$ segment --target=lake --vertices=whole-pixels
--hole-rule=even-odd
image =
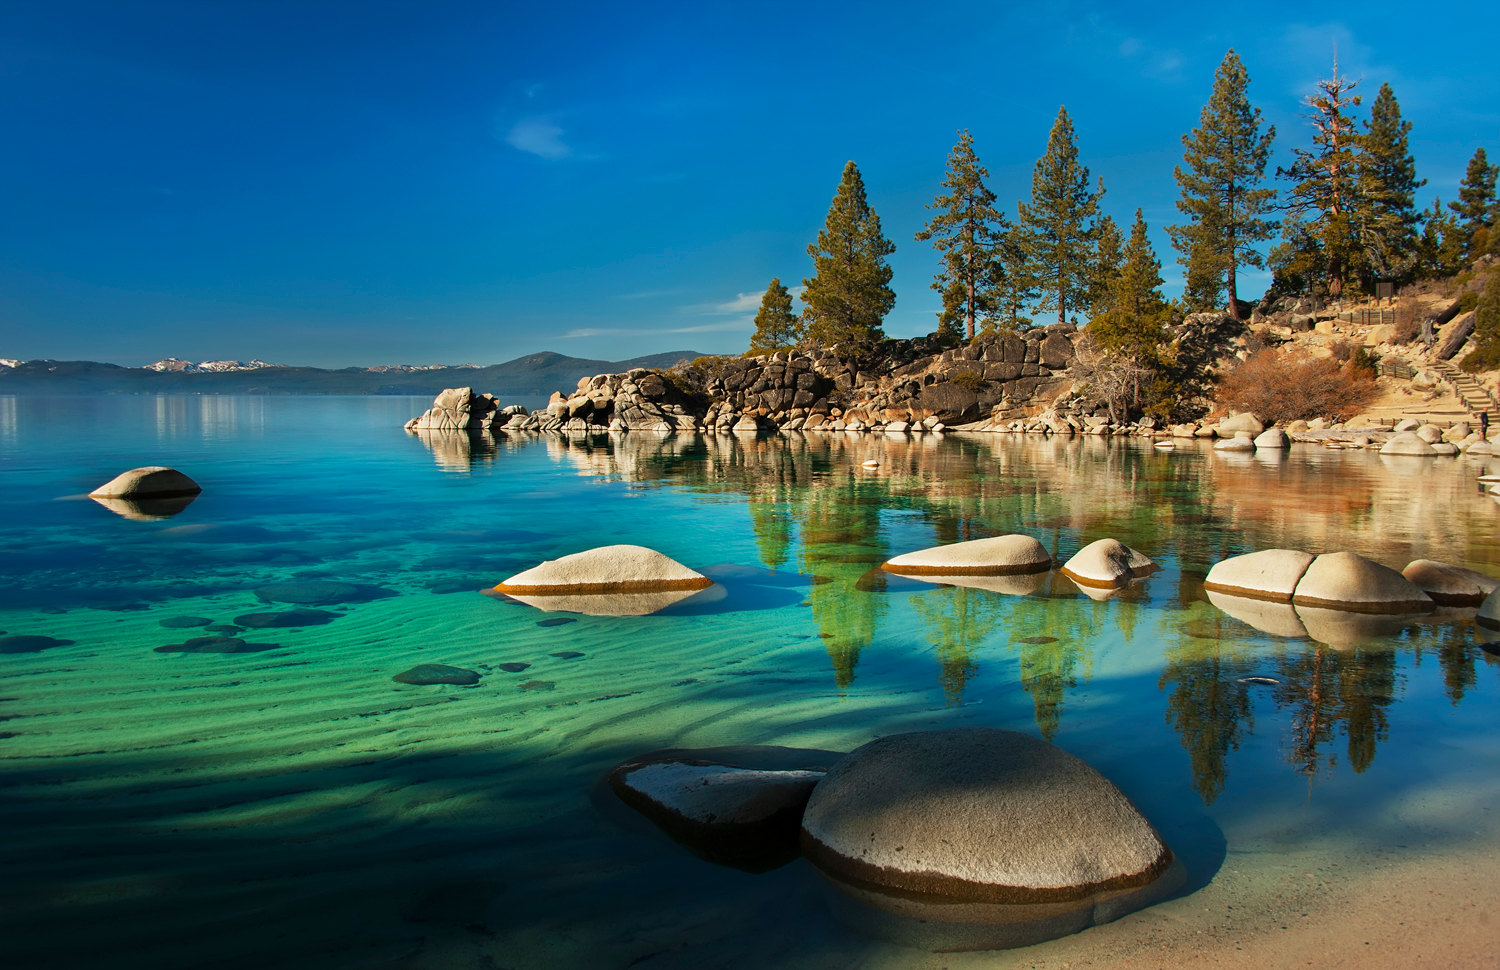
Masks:
[[[1289,877],[1373,879],[1391,858],[1452,860],[1497,845],[1500,664],[1468,609],[1394,625],[1309,627],[1310,637],[1273,636],[1220,611],[1201,592],[1202,575],[1220,558],[1271,547],[1356,552],[1396,568],[1429,557],[1500,575],[1499,505],[1476,482],[1494,459],[1386,459],[1373,452],[1295,446],[1289,455],[1222,455],[1191,441],[1166,454],[1137,439],[941,436],[421,438],[400,428],[428,399],[220,397],[0,398],[0,630],[20,652],[0,654],[0,921],[9,966],[640,967],[1014,966],[1014,954],[923,954],[864,937],[832,919],[820,879],[801,861],[758,876],[697,860],[599,790],[600,775],[625,758],[660,748],[763,743],[844,751],[891,732],[982,724],[1044,737],[1088,761],[1132,797],[1189,869],[1179,907],[1238,905],[1284,921],[1317,905],[1316,891],[1283,892]],[[646,544],[718,580],[724,594],[635,618],[549,613],[477,592],[543,560],[611,542]],[[1110,535],[1151,556],[1163,570],[1107,600],[1093,600],[1057,573],[1025,597],[896,578],[877,566],[899,552],[1011,531],[1036,536],[1060,564],[1086,543]],[[197,479],[204,493],[169,519],[127,519],[85,497],[121,470],[165,463]],[[405,685],[391,677],[422,662],[477,670],[476,687]],[[1076,951],[1104,928],[1027,950],[1029,961]],[[238,637],[243,653],[191,652],[192,639]],[[294,627],[255,616],[311,608]],[[324,592],[319,602],[297,604],[297,589]]]

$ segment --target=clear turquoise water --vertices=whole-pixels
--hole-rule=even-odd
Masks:
[[[611,966],[918,966],[918,958],[831,922],[816,877],[800,862],[758,877],[697,861],[594,791],[602,771],[656,747],[767,744],[848,750],[882,733],[981,724],[1041,734],[1091,762],[1131,796],[1188,864],[1195,894],[1235,873],[1272,880],[1277,853],[1313,846],[1340,860],[1490,847],[1497,767],[1497,664],[1469,610],[1334,644],[1271,637],[1220,613],[1200,595],[1201,575],[1219,558],[1261,548],[1350,549],[1396,567],[1423,556],[1500,574],[1499,506],[1477,488],[1478,459],[1403,460],[1301,447],[1282,459],[1227,457],[1190,445],[1166,455],[1136,442],[999,437],[618,438],[424,442],[399,427],[429,403],[415,398],[0,398],[0,631],[69,641],[34,653],[0,654],[0,932],[16,965]],[[1093,602],[1060,577],[1025,598],[900,580],[871,571],[891,554],[1014,530],[1039,537],[1061,562],[1090,540],[1111,535],[1150,555],[1165,569],[1113,600]],[[542,560],[615,541],[647,544],[721,580],[726,596],[644,617],[570,617],[571,622],[476,592]],[[123,519],[83,496],[124,469],[159,462],[187,471],[205,491],[179,515],[157,522]],[[244,631],[235,617],[294,607],[260,600],[257,587],[302,580],[339,580],[394,594],[319,607],[337,615],[324,625]],[[161,624],[178,616],[203,617],[266,649],[229,655],[156,651],[205,632]],[[398,685],[390,677],[420,662],[461,665],[484,675],[476,688]],[[1011,966],[1012,955],[975,955],[962,965]]]

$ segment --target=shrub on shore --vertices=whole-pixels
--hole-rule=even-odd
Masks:
[[[1224,376],[1219,383],[1219,401],[1236,411],[1251,411],[1269,424],[1321,417],[1343,421],[1373,402],[1377,392],[1373,371],[1353,357],[1345,365],[1332,358],[1296,359],[1281,351],[1268,348],[1253,355]]]

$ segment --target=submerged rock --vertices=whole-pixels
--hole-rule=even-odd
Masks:
[[[73,645],[76,641],[39,635],[12,635],[10,636],[0,636],[0,654],[17,654],[36,653],[57,647]]]
[[[448,665],[432,663],[424,663],[392,676],[395,682],[414,685],[440,685],[471,686],[480,682],[480,676],[476,671]]]
[[[890,915],[874,919],[847,905],[843,914],[878,934],[932,949],[987,949],[1030,945],[1103,923],[1164,897],[1182,873],[1155,829],[1114,785],[1079,759],[1048,743],[1016,732],[985,728],[967,728],[896,735],[871,741],[834,766],[816,788],[802,818],[803,853],[844,896]]]
[[[271,584],[254,589],[255,596],[266,602],[283,602],[306,606],[361,603],[397,595],[394,591],[373,585],[321,580],[306,580]]]
[[[290,611],[278,612],[265,612],[246,614],[235,617],[234,623],[241,627],[256,629],[315,626],[328,623],[341,616],[340,613],[308,608],[299,608]]]
[[[273,643],[251,643],[237,637],[225,636],[191,638],[180,644],[170,644],[156,647],[154,652],[163,653],[217,653],[228,654],[262,652],[278,648],[281,644]]]
[[[703,859],[753,872],[768,871],[794,859],[799,854],[798,841],[803,810],[817,782],[842,755],[835,752],[763,746],[691,750],[677,749],[656,752],[626,761],[608,773],[608,784],[621,801],[647,817],[670,837]]]
[[[213,622],[211,618],[198,616],[176,616],[159,619],[159,625],[165,628],[172,629],[193,628],[207,626]]]

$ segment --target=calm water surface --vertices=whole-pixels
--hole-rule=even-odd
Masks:
[[[1492,834],[1473,820],[1494,808],[1500,668],[1467,610],[1384,629],[1314,626],[1315,639],[1273,637],[1219,611],[1202,597],[1201,577],[1219,558],[1263,548],[1349,549],[1396,567],[1423,556],[1500,574],[1499,506],[1478,489],[1479,459],[1415,460],[1299,447],[1286,457],[1220,456],[1193,444],[1165,454],[1136,442],[999,436],[746,438],[422,439],[400,430],[426,399],[202,397],[0,400],[0,636],[54,638],[43,650],[0,654],[0,929],[11,966],[201,966],[624,967],[916,965],[919,956],[854,934],[830,920],[818,880],[802,862],[754,876],[697,861],[594,790],[602,771],[655,747],[769,744],[848,750],[882,733],[982,724],[1042,735],[1094,764],[1132,797],[1190,867],[1192,893],[1229,871],[1272,879],[1278,850],[1317,844],[1334,858],[1453,851]],[[617,541],[650,545],[720,580],[725,596],[641,618],[553,615],[476,592],[542,560]],[[1088,541],[1114,535],[1165,568],[1112,600],[1093,601],[1059,576],[1028,597],[900,580],[875,568],[900,551],[1008,532],[1033,534],[1062,562]],[[83,496],[122,470],[148,463],[182,468],[205,489],[183,512],[165,520],[124,519]],[[313,580],[352,584],[308,626],[256,628],[248,615],[295,609],[255,590]],[[419,663],[450,663],[482,674],[475,688],[399,685],[391,676]],[[239,636],[252,653],[158,651],[201,636]],[[943,959],[1011,967],[1015,954]]]

